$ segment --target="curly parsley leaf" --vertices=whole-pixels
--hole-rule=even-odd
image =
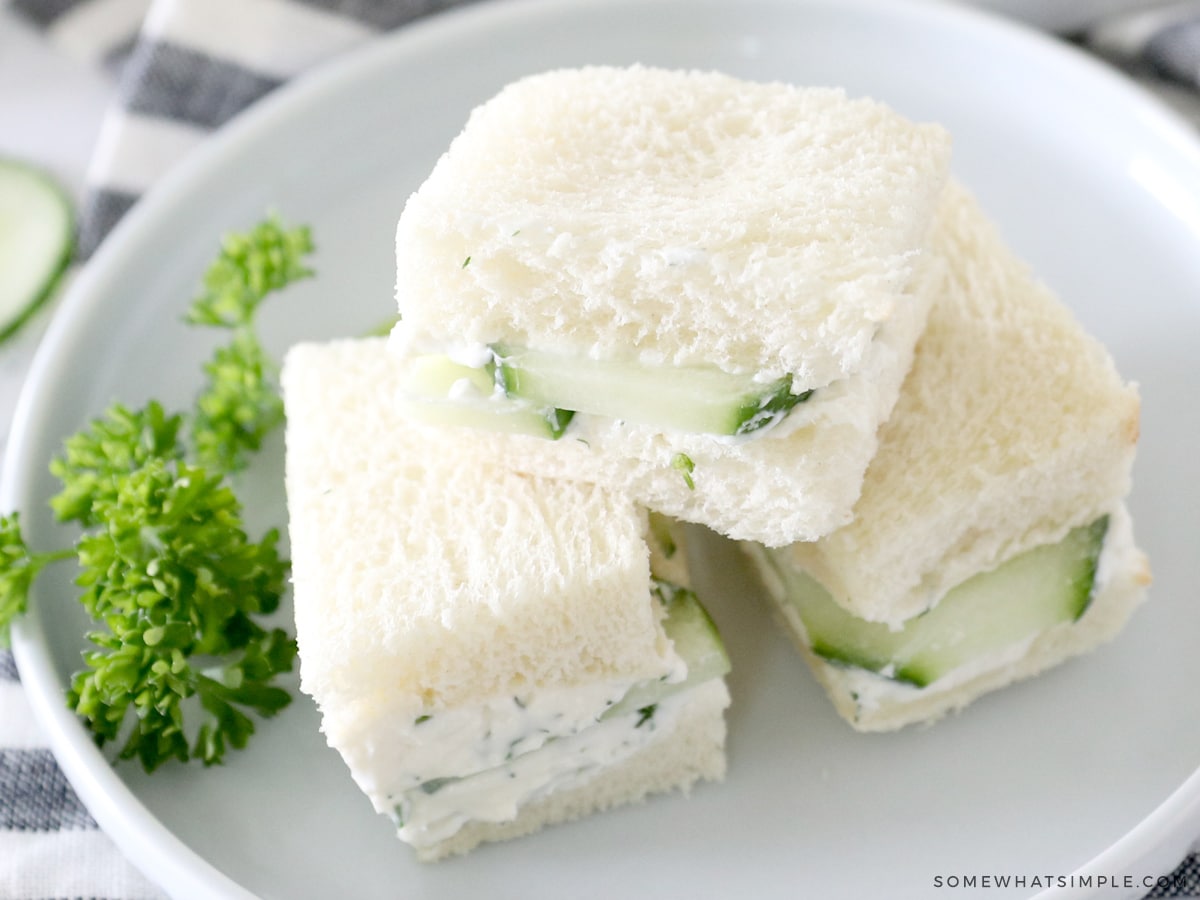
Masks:
[[[179,440],[183,418],[179,415],[167,415],[159,403],[152,401],[140,410],[132,411],[117,403],[85,429],[65,440],[63,455],[51,461],[50,471],[63,484],[63,489],[48,502],[60,521],[75,521],[84,526],[97,525],[104,517],[98,511],[111,502],[123,479],[151,459],[180,458],[184,452]]]
[[[205,367],[207,381],[191,414],[169,414],[155,401],[136,411],[117,404],[64,443],[63,453],[49,466],[63,487],[49,502],[58,519],[84,528],[74,548],[46,554],[29,552],[15,515],[0,518],[0,629],[6,637],[10,620],[27,609],[30,586],[41,568],[53,560],[77,557],[82,603],[95,621],[83,670],[73,677],[67,701],[88,724],[99,744],[122,741],[118,758],[137,759],[148,772],[171,759],[220,763],[228,748],[243,748],[255,729],[251,714],[269,718],[290,703],[290,693],[272,682],[295,665],[296,643],[284,630],[264,628],[257,619],[278,610],[290,564],[279,555],[276,529],[252,542],[243,525],[242,508],[227,480],[284,418],[276,380],[279,369],[263,349],[254,330],[255,313],[266,296],[312,273],[304,261],[313,246],[308,230],[270,219],[245,234],[228,236],[188,314],[188,322],[230,329],[230,338]]]
[[[231,342],[218,350],[204,368],[208,382],[197,400],[191,428],[198,461],[233,473],[247,466],[249,455],[259,449],[265,436],[284,420],[284,410],[278,387],[278,367],[264,350],[253,328],[256,311],[267,296],[313,274],[305,261],[314,248],[309,229],[302,227],[290,229],[273,217],[245,234],[226,237],[219,257],[204,277],[204,292],[193,301],[186,318],[191,323],[233,330]]]
[[[314,274],[304,261],[314,248],[310,230],[306,227],[289,228],[276,217],[270,217],[245,234],[231,234],[224,238],[219,256],[203,277],[203,292],[194,299],[186,317],[188,323],[233,329],[251,325],[258,306],[267,296]]]
[[[266,435],[284,421],[284,407],[277,385],[277,369],[256,338],[250,332],[238,332],[227,346],[218,349],[204,368],[209,380],[207,388],[197,399],[192,428],[197,458],[207,464],[231,472],[239,471],[248,464],[250,454],[259,450]]]
[[[20,530],[19,516],[15,512],[8,516],[0,516],[0,646],[9,646],[11,623],[27,609],[30,589],[34,580],[45,565],[56,560],[67,558],[74,554],[70,549],[52,553],[34,554],[30,552]]]
[[[99,744],[116,739],[129,709],[135,713],[134,726],[118,755],[138,759],[149,772],[170,757],[185,760],[194,755],[206,764],[220,762],[227,743],[241,749],[255,727],[239,706],[269,717],[289,703],[288,692],[268,684],[276,675],[291,669],[296,645],[283,631],[260,628],[254,617],[275,611],[285,588],[288,565],[277,553],[278,533],[270,530],[261,542],[251,543],[241,525],[241,507],[222,476],[180,461],[152,460],[124,480],[106,513],[106,527],[82,538],[78,548],[82,571],[76,582],[85,589],[81,600],[93,618],[106,627],[88,635],[97,649],[85,654],[86,669],[75,676],[68,699],[77,712],[91,722]],[[183,702],[197,695],[204,715],[191,753],[183,728]]]

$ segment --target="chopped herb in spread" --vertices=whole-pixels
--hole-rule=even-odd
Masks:
[[[695,463],[686,454],[678,453],[671,459],[671,467],[682,473],[685,482],[689,490],[694,490],[695,486],[692,474],[695,468]]]

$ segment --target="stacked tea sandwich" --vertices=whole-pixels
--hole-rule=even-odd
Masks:
[[[786,626],[842,716],[860,730],[888,730],[937,718],[985,693],[1055,665],[1114,637],[1143,598],[1150,578],[1147,561],[1135,545],[1125,503],[1140,422],[1137,391],[1121,380],[1108,354],[1011,252],[962,186],[951,183],[942,202],[930,246],[948,265],[948,278],[934,305],[896,408],[884,427],[850,522],[817,540],[773,548],[746,544]]]
[[[432,859],[724,774],[725,654],[715,628],[689,587],[679,519],[754,545],[788,624],[840,703],[861,723],[861,708],[905,704],[946,677],[976,693],[991,685],[983,669],[1019,675],[1017,656],[1034,653],[1039,668],[1106,637],[1139,596],[1141,567],[1120,501],[1127,484],[1138,405],[1103,353],[1011,259],[949,174],[949,135],[837,90],[748,83],[721,75],[640,68],[563,70],[521,80],[478,109],[399,217],[396,290],[402,317],[390,339],[299,346],[288,355],[283,379],[289,419],[287,475],[302,686],[319,703],[326,735],[378,810],[391,814],[421,859]],[[1030,583],[1066,576],[1073,586],[1032,602],[1012,575],[992,583],[1018,598],[1016,637],[1003,647],[971,644],[919,686],[907,662],[842,647],[944,605],[967,575],[1037,554]],[[953,464],[927,458],[894,436],[925,427],[924,406],[982,423],[1012,393],[1025,397],[1022,415],[956,439],[1011,449],[988,481],[961,477],[950,508],[912,506]],[[939,372],[1006,355],[1022,317],[1025,329],[1054,324],[1052,337],[1032,337],[1020,384],[996,385],[973,419],[967,391],[940,398]],[[1096,495],[1065,491],[1044,510],[1017,502],[961,524],[955,512],[979,497],[1027,492],[1080,459],[1086,443],[1092,469],[1075,473]],[[981,601],[950,625],[989,632],[1001,613]],[[896,518],[910,524],[923,556],[889,545]],[[1051,418],[1076,405],[1093,430],[1077,436]],[[915,586],[890,576],[890,550],[917,570]],[[815,604],[839,629],[828,635],[805,618]],[[878,536],[878,556],[858,558],[867,535]],[[882,684],[873,695],[842,677]]]

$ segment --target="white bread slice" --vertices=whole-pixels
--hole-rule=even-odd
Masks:
[[[525,687],[588,683],[599,679],[659,677],[668,667],[669,647],[647,599],[650,583],[645,514],[631,502],[588,485],[529,478],[493,464],[503,454],[504,435],[448,433],[407,423],[394,413],[393,362],[382,339],[297,345],[287,354],[283,382],[288,414],[286,479],[304,690],[319,700],[338,702],[328,715],[357,717],[401,694],[420,704],[448,706]]]
[[[637,66],[553,71],[514,82],[478,109],[404,209],[397,228],[397,297],[402,318],[394,336],[403,353],[442,352],[453,346],[499,342],[550,352],[673,366],[701,365],[773,379],[791,372],[795,393],[826,385],[860,370],[878,329],[901,305],[948,171],[950,139],[941,126],[913,124],[881,104],[831,89],[750,83],[717,73],[671,71]]]
[[[894,405],[934,295],[941,291],[944,274],[940,259],[928,256],[922,260],[910,290],[911,297],[879,331],[857,373],[820,390],[761,437],[737,439],[702,434],[662,433],[652,427],[596,417],[576,417],[569,432],[557,442],[528,435],[510,435],[503,463],[514,470],[555,478],[586,481],[629,496],[640,504],[680,520],[701,524],[729,537],[776,547],[803,540],[814,540],[849,522],[864,474],[877,448],[877,428]],[[674,463],[684,456],[693,464],[689,481]],[[460,428],[464,441],[483,433]]]
[[[525,738],[544,724],[548,736],[567,738],[591,724],[632,683],[676,676],[681,664],[661,626],[662,607],[652,600],[646,513],[630,501],[589,485],[532,478],[496,466],[507,436],[443,431],[404,423],[395,410],[395,362],[382,339],[296,345],[287,355],[282,376],[288,417],[286,474],[302,689],[317,701],[328,743],[338,750],[379,811],[392,812],[401,793],[429,780],[480,773],[513,756],[508,737]],[[696,763],[628,787],[628,797],[685,785],[718,769],[723,743],[692,748]],[[519,818],[529,828],[625,797],[617,778],[593,794],[585,791]],[[711,703],[680,714],[695,736],[724,737]],[[416,836],[424,854],[441,855],[439,837]],[[479,840],[506,827],[495,823],[473,830]],[[424,767],[419,778],[405,765],[419,756]],[[452,837],[461,849],[477,838]]]
[[[775,602],[775,614],[826,691],[838,713],[858,731],[887,731],[918,723],[930,723],[947,714],[958,711],[982,695],[1036,675],[1071,658],[1089,652],[1116,636],[1145,597],[1151,574],[1145,556],[1134,546],[1129,514],[1123,506],[1110,513],[1110,526],[1098,567],[1095,592],[1086,612],[1078,621],[1060,623],[1035,636],[1032,640],[920,688],[890,680],[865,670],[836,665],[815,655],[810,649],[795,606],[780,600],[784,588],[773,568],[762,559],[762,550],[747,546]]]
[[[734,440],[579,414],[557,444],[534,438],[516,440],[506,464],[528,473],[595,482],[672,516],[705,525],[730,537],[776,545],[816,538],[848,522],[880,425],[892,408],[937,281],[939,264],[922,251],[947,173],[950,138],[939,126],[915,125],[877,102],[849,99],[839,90],[750,83],[715,73],[596,67],[552,72],[518,81],[476,111],[422,187],[409,199],[397,227],[397,295],[402,317],[391,337],[397,356],[445,353],[468,359],[489,343],[651,366],[705,366],[772,379],[790,373],[794,392],[817,389],[778,426]]]
[[[953,184],[947,191],[932,239],[933,250],[948,260],[948,291],[935,302],[894,412],[879,432],[880,447],[867,472],[852,523],[813,543],[797,544],[788,550],[792,563],[824,584],[839,603],[860,618],[897,624],[932,606],[953,586],[1033,546],[1058,541],[1072,528],[1095,520],[1127,493],[1138,432],[1139,402],[1136,390],[1122,381],[1104,347],[1084,332],[1071,314],[1008,248],[964,188]]]

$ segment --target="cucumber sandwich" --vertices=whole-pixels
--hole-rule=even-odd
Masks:
[[[747,543],[781,616],[843,717],[861,730],[884,730],[938,717],[988,692],[1091,649],[1116,633],[1143,597],[1150,571],[1134,543],[1125,502],[1138,432],[1139,402],[1135,389],[1121,380],[1108,354],[1009,250],[962,187],[949,186],[935,228],[932,249],[946,261],[949,278],[933,309],[893,415],[880,431],[880,447],[868,470],[852,522],[817,541],[770,549]]]
[[[528,477],[495,464],[512,456],[507,435],[491,434],[464,441],[461,432],[406,423],[395,408],[398,367],[382,338],[296,346],[287,354],[283,374],[287,419],[286,477],[302,687],[319,705],[324,733],[376,809],[393,817],[400,837],[424,860],[433,860],[643,797],[723,777],[727,657],[713,624],[688,587],[684,548],[672,523],[594,485]]]
[[[515,433],[505,465],[538,475],[584,480],[626,493],[646,506],[738,538],[779,545],[819,536],[846,522],[875,446],[875,432],[893,405],[941,274],[925,250],[929,228],[947,177],[950,139],[940,126],[915,124],[874,101],[848,98],[841,90],[750,83],[714,73],[595,67],[551,72],[517,81],[478,109],[401,213],[396,236],[398,321],[390,347],[403,364],[400,391],[407,415],[445,425]]]

